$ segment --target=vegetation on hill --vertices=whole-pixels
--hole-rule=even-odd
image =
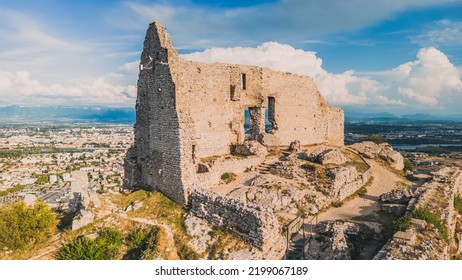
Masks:
[[[55,215],[44,202],[37,201],[34,206],[27,206],[24,202],[16,202],[7,206],[0,206],[0,248],[8,248],[8,250],[23,250],[31,246],[43,242],[52,236],[56,230],[57,220]]]
[[[365,139],[365,141],[369,141],[373,142],[377,144],[381,144],[386,142],[386,140],[381,136],[377,134],[370,134],[372,135],[368,135]]]

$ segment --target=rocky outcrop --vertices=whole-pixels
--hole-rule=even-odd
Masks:
[[[373,142],[369,141],[362,141],[364,142],[354,144],[349,146],[358,152],[364,157],[369,159],[373,159],[379,157],[384,160],[388,162],[390,166],[397,170],[404,170],[404,159],[400,153],[396,151],[394,151],[391,145],[387,143],[377,144]]]
[[[339,201],[343,200],[358,190],[362,185],[363,187],[363,182],[359,172],[357,172],[356,168],[352,166],[342,167],[336,168],[329,170],[328,176],[332,179],[332,183],[322,189],[323,193],[324,193],[333,199]]]
[[[257,141],[256,141],[248,140],[250,141],[246,141],[242,144],[236,146],[236,151],[234,151],[238,154],[245,155],[245,156],[256,155],[263,156],[267,154],[267,148],[261,144]]]
[[[396,189],[389,192],[383,194],[379,196],[379,201],[383,203],[400,204],[406,204],[410,201],[414,194],[412,190],[408,188],[406,189]]]
[[[339,165],[346,163],[348,160],[339,149],[328,147],[322,146],[317,148],[309,154],[302,155],[298,156],[303,159],[306,159],[310,161],[324,165],[332,164]]]
[[[447,245],[438,232],[434,225],[428,224],[421,220],[417,220],[413,219],[411,228],[405,231],[400,231],[396,233],[391,240],[386,243],[373,259],[375,260],[444,260],[449,258]]]
[[[404,159],[402,155],[398,152],[393,150],[392,146],[387,143],[383,143],[379,145],[380,149],[379,156],[390,164],[390,166],[397,170],[403,170],[404,168]]]

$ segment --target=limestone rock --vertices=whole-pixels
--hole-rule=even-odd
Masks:
[[[76,217],[72,222],[72,230],[76,230],[85,226],[93,222],[94,216],[95,215],[91,212],[86,210],[81,209],[80,212],[79,216]]]
[[[390,164],[394,169],[399,170],[403,170],[404,168],[404,159],[402,155],[398,152],[393,150],[393,148],[388,143],[384,143],[379,145],[381,149],[379,155],[380,157],[390,163]]]
[[[185,222],[186,228],[188,233],[192,238],[188,244],[197,252],[201,254],[207,250],[208,243],[211,239],[211,237],[208,233],[213,229],[203,220],[198,218],[193,215],[187,215],[185,218]]]
[[[268,150],[274,150],[278,148],[279,145],[280,147],[280,141],[278,137],[276,135],[268,133],[266,133],[259,136],[259,142],[264,146],[268,148]]]
[[[326,146],[322,146],[318,148],[317,148],[308,155],[308,159],[313,162],[323,164],[323,165],[332,164],[340,165],[346,163],[348,160],[343,154],[342,152],[335,148],[325,147]]]
[[[296,140],[292,142],[291,142],[289,146],[289,151],[293,152],[297,152],[300,151],[301,148],[300,141]]]
[[[24,201],[27,206],[32,206],[34,205],[36,200],[37,200],[37,197],[35,195],[31,194],[26,194],[24,198]]]
[[[408,188],[409,189],[396,189],[389,192],[383,194],[379,196],[379,201],[383,203],[400,204],[406,204],[410,201],[414,194],[412,190]]]
[[[363,185],[361,177],[354,166],[349,166],[347,167],[342,167],[336,168],[329,170],[329,176],[332,180],[332,183],[322,190],[327,195],[328,195],[334,200],[343,200],[352,194],[356,191]]]
[[[362,142],[353,144],[350,147],[359,152],[363,157],[367,158],[372,159],[376,157],[380,151],[380,149],[379,145],[375,144],[374,142],[368,141],[364,141]]]
[[[249,140],[251,141],[246,141],[242,144],[236,146],[236,153],[248,156],[251,155],[266,155],[267,153],[267,148],[261,144],[257,141]]]

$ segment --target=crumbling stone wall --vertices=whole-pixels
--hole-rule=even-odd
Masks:
[[[251,134],[247,136],[268,146],[287,146],[296,139],[303,145],[326,143],[343,146],[343,112],[337,108],[329,108],[327,102],[320,94],[313,80],[309,77],[274,71],[266,68],[218,63],[210,64],[188,61],[181,58],[171,44],[169,37],[160,24],[156,22],[150,25],[147,31],[141,58],[136,107],[137,117],[135,128],[135,145],[129,152],[125,162],[126,186],[147,185],[162,192],[177,202],[185,204],[189,191],[204,183],[198,179],[197,168],[201,158],[230,154],[234,147],[247,141],[244,129],[244,111],[248,108],[251,115]],[[270,113],[270,118],[273,128],[270,132],[265,132],[265,112],[268,108]]]
[[[209,190],[195,189],[189,196],[189,202],[190,211],[197,216],[204,219],[210,223],[217,226],[222,225],[227,225],[246,240],[255,246],[265,251],[277,244],[281,244],[280,225],[272,212],[260,206],[252,204],[244,204],[238,200],[225,196],[221,196]]]

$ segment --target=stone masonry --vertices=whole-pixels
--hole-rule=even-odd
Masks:
[[[200,159],[229,155],[247,141],[257,141],[268,147],[286,147],[295,141],[299,141],[300,145],[307,145],[323,143],[336,146],[343,146],[343,111],[338,108],[331,108],[320,94],[312,78],[288,73],[279,72],[261,67],[218,63],[210,64],[187,61],[181,58],[172,46],[168,35],[159,22],[153,22],[148,28],[141,57],[136,107],[135,144],[128,152],[125,162],[126,187],[148,186],[163,193],[178,203],[184,205],[188,204],[188,194],[198,187],[207,188],[207,183],[199,179]],[[246,135],[244,129],[244,112],[247,108],[250,114],[250,134]],[[265,131],[265,110],[272,127],[271,131]]]

